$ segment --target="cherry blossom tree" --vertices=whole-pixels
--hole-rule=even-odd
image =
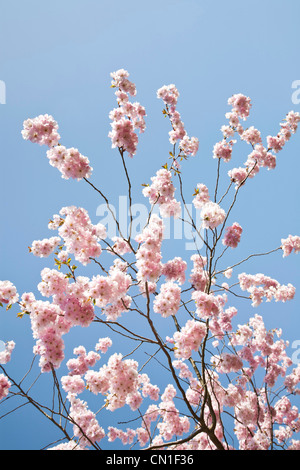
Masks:
[[[246,269],[247,260],[281,252],[283,258],[300,251],[300,236],[286,234],[268,252],[254,253],[228,266],[222,265],[224,253],[239,247],[240,240],[248,233],[237,221],[229,222],[240,194],[258,173],[275,169],[277,156],[295,132],[300,121],[299,113],[289,111],[275,136],[267,136],[265,145],[260,131],[253,126],[245,127],[252,105],[250,98],[241,94],[231,96],[221,139],[211,151],[217,167],[215,187],[209,189],[202,180],[190,193],[193,206],[201,218],[200,226],[188,209],[183,184],[184,163],[199,152],[199,140],[188,135],[177,107],[179,92],[173,84],[160,88],[156,94],[163,104],[163,114],[170,122],[169,140],[171,147],[167,162],[140,189],[148,205],[148,217],[139,235],[133,235],[132,180],[126,162],[137,154],[140,134],[146,130],[146,110],[139,102],[131,102],[137,91],[126,70],[121,69],[111,74],[111,86],[115,91],[117,106],[110,112],[112,148],[119,154],[128,186],[129,212],[129,231],[123,234],[118,220],[109,203],[109,197],[92,182],[93,169],[88,158],[77,149],[63,147],[56,120],[48,114],[25,120],[22,135],[24,139],[46,147],[50,165],[58,169],[62,178],[84,181],[106,205],[114,220],[118,235],[110,238],[103,223],[94,224],[84,207],[66,206],[51,217],[48,228],[56,234],[46,239],[33,241],[29,251],[36,257],[49,257],[51,266],[43,269],[38,287],[39,298],[32,292],[20,293],[9,280],[0,281],[0,305],[26,322],[25,329],[34,339],[33,362],[38,361],[39,379],[50,382],[51,409],[42,397],[36,398],[32,390],[10,374],[15,344],[13,336],[0,354],[0,404],[6,403],[17,413],[13,400],[20,398],[40,412],[57,430],[57,441],[47,447],[53,450],[107,450],[115,440],[121,448],[142,450],[299,450],[300,415],[295,401],[299,394],[300,366],[293,365],[280,329],[267,330],[262,315],[254,313],[245,324],[238,323],[239,313],[233,302],[238,296],[255,308],[268,301],[285,302],[294,299],[295,289],[292,284],[283,285],[279,281],[259,272],[249,273]],[[186,257],[187,251],[167,261],[163,260],[165,222],[173,218],[191,226],[203,244]],[[99,330],[99,340],[91,352],[81,343],[74,348],[72,357],[66,357],[65,347],[69,331],[76,327]],[[243,166],[228,169],[234,147],[238,139],[246,144],[247,156]],[[107,425],[112,414],[116,414],[124,408],[129,417],[117,426]],[[157,384],[147,372],[149,363],[161,369],[162,382]],[[152,351],[142,363],[135,359],[142,348]],[[118,337],[126,342],[128,352],[124,355],[118,349]],[[87,265],[95,265],[97,275],[86,276]],[[220,179],[228,182],[226,191],[220,196]],[[229,285],[233,271],[239,282]],[[168,324],[168,336],[164,332],[163,324]],[[97,402],[97,411],[89,404]]]

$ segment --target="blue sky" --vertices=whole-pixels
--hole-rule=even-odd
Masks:
[[[137,99],[147,110],[147,130],[140,138],[138,154],[127,163],[134,185],[135,202],[146,203],[141,193],[141,184],[149,182],[152,175],[166,162],[170,146],[168,141],[169,123],[162,116],[162,102],[156,99],[156,90],[165,84],[174,83],[180,92],[178,107],[189,135],[199,137],[200,144],[197,156],[185,162],[183,175],[186,198],[191,202],[194,187],[201,182],[212,188],[216,173],[216,161],[212,159],[212,146],[222,138],[220,127],[224,124],[228,98],[235,93],[243,93],[250,97],[253,104],[248,124],[257,127],[264,137],[278,133],[280,123],[289,110],[300,111],[300,105],[292,102],[292,82],[300,79],[299,52],[299,23],[300,5],[298,0],[281,1],[273,0],[244,2],[236,1],[169,0],[146,2],[134,1],[70,0],[46,2],[12,0],[1,7],[0,28],[0,79],[6,84],[6,104],[0,104],[1,201],[2,205],[0,239],[0,279],[13,281],[20,292],[36,291],[41,269],[52,263],[29,255],[27,247],[35,240],[54,235],[47,228],[48,220],[65,205],[78,205],[87,209],[93,222],[98,223],[97,208],[101,202],[85,182],[64,181],[57,170],[49,166],[45,148],[24,141],[20,135],[24,119],[46,113],[51,114],[58,122],[63,145],[77,148],[88,157],[94,170],[91,180],[107,194],[114,205],[118,205],[118,196],[126,194],[126,184],[117,152],[112,149],[107,135],[110,129],[108,112],[116,106],[115,97],[110,85],[110,72],[125,67],[137,87]],[[277,168],[273,171],[263,171],[245,187],[231,220],[239,222],[245,230],[239,252],[232,252],[233,259],[237,261],[254,252],[263,252],[279,246],[281,237],[300,233],[299,218],[299,160],[300,138],[298,132],[278,156]],[[1,449],[41,448],[56,437],[52,429],[41,437],[38,431],[41,423],[37,415],[25,407],[19,414],[0,421]],[[16,310],[0,311],[0,340],[15,340],[17,347],[8,370],[20,377],[25,370],[20,367],[25,358],[29,367],[32,342],[29,321],[15,319]],[[285,338],[292,342],[300,339],[299,326],[299,292],[290,304],[264,304],[256,313],[263,314],[268,327],[282,327]],[[298,259],[295,255],[285,259],[277,253],[272,257],[251,260],[244,268],[247,273],[263,272],[285,284],[292,282],[299,291]],[[238,147],[229,166],[225,166],[223,185],[227,184],[226,173],[231,167],[243,165],[248,149],[246,145]],[[85,341],[93,346],[101,334],[80,330],[74,333],[73,342]],[[241,304],[241,323],[255,313],[250,305]],[[174,243],[166,246],[166,258],[177,255],[178,246]],[[32,429],[27,431],[28,417],[32,420]]]

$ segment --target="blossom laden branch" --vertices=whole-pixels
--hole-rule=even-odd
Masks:
[[[253,254],[223,269],[217,267],[223,257],[238,249],[247,232],[237,221],[229,222],[241,191],[263,168],[276,169],[277,155],[296,131],[300,120],[299,113],[289,111],[276,136],[267,136],[265,146],[260,131],[252,125],[245,127],[252,105],[250,98],[239,93],[231,96],[228,101],[231,111],[225,114],[228,123],[221,127],[223,138],[213,146],[212,156],[217,162],[216,182],[212,191],[203,182],[197,183],[192,202],[202,221],[200,226],[188,209],[183,189],[183,171],[185,160],[198,154],[199,140],[188,135],[177,108],[179,93],[174,84],[166,85],[157,90],[157,97],[164,102],[163,114],[171,123],[169,163],[162,166],[140,192],[150,203],[147,220],[139,235],[133,238],[133,188],[126,158],[134,159],[138,151],[139,134],[146,130],[146,110],[140,103],[129,100],[136,95],[136,88],[125,69],[110,74],[118,105],[110,112],[111,128],[108,136],[120,155],[128,190],[130,223],[128,236],[124,234],[105,194],[89,180],[93,170],[88,159],[75,148],[67,148],[62,145],[57,123],[51,115],[45,115],[24,121],[22,135],[24,139],[48,147],[47,154],[50,165],[57,168],[64,179],[84,180],[104,201],[119,233],[110,240],[104,224],[94,224],[85,208],[72,206],[64,207],[50,219],[48,229],[57,231],[57,236],[35,240],[29,248],[30,254],[42,258],[54,258],[54,269],[43,268],[38,286],[39,300],[33,292],[19,293],[11,281],[0,281],[0,305],[10,312],[15,304],[22,310],[17,316],[29,322],[35,343],[33,351],[39,362],[39,380],[52,380],[52,410],[36,400],[0,365],[0,404],[9,403],[17,396],[21,397],[57,428],[63,437],[50,448],[60,450],[103,449],[118,438],[128,448],[185,450],[222,449],[262,450],[279,448],[299,450],[299,410],[291,401],[299,392],[300,366],[288,371],[292,365],[279,329],[267,330],[262,315],[254,314],[247,323],[234,325],[239,316],[238,308],[230,304],[228,294],[252,300],[252,307],[259,307],[263,300],[292,301],[296,291],[292,284],[284,285],[264,274],[238,273],[238,283],[230,285],[219,280],[221,275],[230,278],[234,269],[250,259],[282,251],[283,258],[300,252],[300,236],[289,234],[278,248],[262,253]],[[190,225],[203,243],[203,253],[196,243],[193,254],[186,260],[178,254],[172,259],[164,259],[164,221],[175,218]],[[66,345],[75,326],[101,332],[107,327],[110,336],[101,336],[90,352],[82,345],[73,348],[74,357],[66,357]],[[224,166],[230,164],[237,139],[250,148],[244,165],[225,172],[225,193],[219,196]],[[134,418],[117,424],[136,426],[124,429],[105,424],[105,419],[112,423],[119,410],[127,407]],[[11,339],[0,353],[0,363],[13,368],[15,344]],[[161,384],[152,383],[149,368],[154,361],[162,367]],[[92,393],[98,406],[96,413],[87,405]],[[249,295],[237,295],[232,289],[236,284]],[[140,364],[137,359],[143,350],[148,359]],[[233,195],[228,208],[222,206],[233,190]],[[231,429],[236,436],[232,446],[228,443]],[[180,197],[176,196],[175,177],[178,181]],[[186,211],[188,220],[182,217],[182,204]],[[256,374],[262,379],[261,386],[257,385]]]

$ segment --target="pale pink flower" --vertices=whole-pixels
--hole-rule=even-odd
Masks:
[[[250,109],[252,105],[251,106],[251,102],[250,98],[240,93],[234,95],[230,98],[228,100],[228,104],[232,106],[233,110],[237,115],[238,116],[244,120],[249,116]]]
[[[180,306],[181,298],[181,290],[179,286],[173,282],[169,281],[162,285],[160,289],[160,293],[155,297],[153,304],[153,308],[154,312],[161,314],[165,318],[176,314]]]
[[[1,400],[7,396],[9,392],[10,386],[11,388],[11,383],[8,379],[4,374],[0,374],[0,400]]]
[[[198,351],[203,339],[207,333],[207,329],[205,323],[193,320],[188,320],[186,324],[179,331],[175,332],[173,336],[174,342],[174,354],[176,358],[187,359],[192,356],[192,351]]]
[[[61,241],[60,237],[52,237],[48,239],[38,240],[33,241],[30,251],[36,256],[41,257],[48,257],[55,249],[60,243]]]
[[[232,152],[232,148],[235,141],[233,141],[227,142],[226,140],[222,140],[214,145],[213,154],[213,158],[217,158],[222,159],[226,162],[229,162],[231,158]]]
[[[236,222],[231,226],[226,228],[226,233],[222,241],[223,245],[234,248],[236,248],[240,240],[242,232],[242,227]]]
[[[14,341],[10,341],[5,344],[5,349],[4,351],[0,351],[0,364],[7,364],[11,359],[11,354],[15,347],[15,343]]]
[[[128,95],[134,96],[136,93],[136,89],[135,84],[128,79],[129,73],[123,69],[118,70],[118,71],[111,73],[113,87],[117,87],[116,95],[118,100],[118,108],[116,108],[110,112],[109,116],[112,121],[111,126],[111,130],[108,135],[112,143],[112,148],[118,148],[128,152],[129,157],[133,157],[136,153],[138,141],[137,130],[141,133],[145,131],[145,118],[146,114],[145,109],[140,103],[130,103]]]
[[[200,216],[201,216],[203,222],[202,223],[204,228],[207,228],[214,229],[218,226],[224,222],[226,215],[225,211],[216,203],[209,201],[203,205]]]
[[[251,127],[245,130],[241,135],[241,140],[243,140],[252,145],[258,144],[262,142],[260,131],[259,131],[252,126]]]
[[[170,260],[162,265],[162,273],[166,278],[169,281],[178,281],[180,285],[181,284],[184,284],[185,280],[185,272],[187,268],[187,262],[183,261],[181,257],[176,257],[172,260]]]
[[[58,125],[51,115],[45,114],[32,119],[28,119],[24,121],[23,125],[22,136],[25,140],[29,140],[34,143],[38,143],[40,145],[46,145],[50,147],[56,146],[60,140],[60,136],[57,131],[58,129]]]
[[[67,148],[61,145],[59,145],[54,147],[47,151],[47,156],[49,160],[50,165],[58,169],[61,173],[62,178],[67,179],[71,178],[79,180],[83,178],[89,178],[91,174],[93,169],[90,165],[89,159],[81,154],[78,149],[72,148],[67,149]]]
[[[282,245],[281,247],[283,251],[283,257],[290,255],[293,250],[296,255],[300,252],[300,237],[298,236],[294,236],[290,235],[285,239],[281,239],[281,243]]]
[[[18,301],[19,297],[16,287],[9,281],[0,281],[0,303],[8,304],[8,306],[12,305]]]
[[[209,195],[208,188],[203,184],[197,184],[197,187],[195,191],[195,198],[193,199],[193,203],[196,209],[201,209],[208,201],[209,203]]]

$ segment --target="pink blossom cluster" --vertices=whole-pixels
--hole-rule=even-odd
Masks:
[[[273,299],[276,301],[280,301],[284,302],[293,299],[295,294],[295,287],[291,284],[285,285],[281,285],[278,281],[271,278],[263,274],[259,273],[255,275],[245,274],[247,273],[242,273],[238,276],[240,287],[244,292],[246,290],[250,293],[252,301],[252,306],[255,307],[259,305],[265,296],[267,301],[271,301]]]
[[[226,232],[224,237],[222,241],[223,245],[234,248],[236,248],[240,241],[241,236],[242,232],[242,227],[236,222],[231,226],[226,228]]]
[[[281,239],[281,247],[283,251],[283,257],[289,256],[292,252],[294,249],[294,253],[297,254],[300,252],[300,237],[298,236],[294,236],[290,235],[285,239]]]
[[[251,104],[250,98],[240,94],[236,94],[228,99],[228,104],[232,106],[232,111],[225,114],[225,116],[229,121],[229,125],[222,126],[221,130],[223,134],[223,139],[215,144],[213,150],[213,158],[223,159],[225,162],[229,162],[231,159],[233,147],[236,142],[237,141],[232,139],[236,131],[240,135],[241,139],[250,143],[256,141],[258,138],[257,131],[252,127],[246,130],[245,131],[240,123],[240,119],[246,120],[249,115]]]
[[[113,308],[121,308],[116,317],[129,307],[130,303],[127,292],[131,285],[131,277],[123,270],[119,268],[118,264],[115,264],[107,276],[97,275],[93,277],[89,284],[89,295],[94,299],[95,305],[101,308],[105,307],[104,313],[113,315],[113,312],[109,312],[108,308],[108,304],[112,304]],[[124,299],[124,304],[123,306],[122,299]]]
[[[252,106],[250,98],[240,93],[234,95],[228,99],[228,104],[233,107],[232,108],[232,112],[236,114],[237,117],[246,120],[249,115],[251,107]]]
[[[196,304],[196,312],[199,317],[203,319],[207,319],[219,313],[220,309],[219,299],[218,296],[214,296],[213,294],[208,294],[204,292],[200,291],[194,291],[192,294],[192,298]]]
[[[41,273],[42,280],[37,287],[44,297],[53,297],[53,302],[36,300],[32,293],[27,293],[23,294],[21,304],[22,312],[30,313],[31,324],[33,336],[37,341],[33,351],[40,356],[40,365],[42,372],[46,372],[50,371],[52,367],[58,368],[64,358],[64,342],[62,336],[70,331],[73,326],[79,325],[83,327],[88,327],[94,318],[94,306],[88,294],[89,278],[78,276],[75,283],[70,283],[68,278],[61,272],[44,268]]]
[[[250,390],[243,394],[243,401],[234,408],[236,413],[236,421],[235,432],[239,441],[240,449],[262,450],[269,447],[269,432],[266,433],[264,437],[260,435],[258,440],[254,432],[257,428],[257,423],[259,423],[260,430],[266,426],[262,426],[264,417],[269,416],[269,413],[265,414],[266,410],[262,399],[257,397],[256,393]]]
[[[224,276],[228,279],[231,278],[233,270],[232,268],[228,268],[223,272]]]
[[[33,336],[37,341],[33,349],[34,353],[40,356],[39,364],[42,372],[47,372],[51,371],[51,367],[58,369],[64,357],[64,343],[62,339],[63,334],[69,331],[70,327],[69,322],[65,320],[62,312],[58,305],[54,305],[47,301],[46,302],[35,300],[33,294],[23,294],[22,299],[22,310],[30,312],[31,325]]]
[[[181,298],[181,290],[179,286],[175,283],[171,281],[169,281],[161,285],[160,292],[155,298],[153,302],[153,308],[154,312],[161,314],[161,316],[165,318],[176,314],[180,306]]]
[[[155,404],[151,404],[143,415],[142,427],[141,426],[134,430],[135,429],[128,428],[124,431],[115,427],[111,426],[108,427],[108,438],[109,442],[113,442],[117,439],[121,440],[123,445],[130,444],[132,443],[134,438],[136,437],[141,447],[145,446],[150,439],[150,430],[151,422],[157,420],[159,416],[159,409]],[[152,443],[157,444],[159,443],[159,437],[157,436],[153,439]]]
[[[115,236],[117,237],[112,237],[112,240],[114,243],[111,250],[109,250],[110,253],[114,255],[114,254],[123,255],[132,251],[130,246],[129,244],[124,238]]]
[[[209,194],[207,186],[203,184],[197,184],[197,187],[195,191],[195,198],[193,199],[193,203],[196,209],[201,209],[205,204],[209,202]]]
[[[64,241],[66,253],[74,254],[75,259],[85,265],[90,264],[90,258],[98,257],[102,251],[99,241],[106,238],[106,232],[105,227],[101,224],[93,225],[87,211],[82,208],[78,208],[74,206],[61,208],[59,215],[54,215],[53,220],[49,223],[48,227],[53,230],[58,229],[58,234]]]
[[[163,217],[167,217],[174,216],[174,218],[178,218],[181,214],[181,204],[174,197],[175,190],[174,186],[172,182],[172,177],[171,172],[164,168],[157,171],[156,176],[151,178],[152,183],[150,186],[146,186],[142,191],[144,196],[149,198],[150,204],[154,204],[158,203],[160,210],[160,215]]]
[[[187,268],[187,263],[180,257],[176,257],[173,259],[168,261],[162,265],[162,275],[164,275],[165,276],[167,281],[177,281],[180,285],[184,284],[185,280],[185,272]]]
[[[82,379],[80,375],[71,375],[66,376],[63,376],[61,379],[62,387],[64,391],[69,392],[73,394],[79,394],[83,392],[85,388],[85,383],[83,379]]]
[[[216,370],[220,373],[224,373],[226,374],[232,372],[237,372],[241,370],[243,366],[243,361],[236,355],[234,354],[224,353],[219,356],[215,356],[212,358],[212,362],[216,365]]]
[[[79,325],[83,327],[88,327],[94,318],[94,306],[89,296],[89,278],[82,276],[78,276],[75,283],[69,283],[69,279],[60,272],[46,268],[42,272],[42,277],[43,281],[38,285],[38,288],[45,297],[53,296],[54,303],[58,305],[63,312],[64,320],[71,326]]]
[[[208,280],[208,272],[204,269],[207,263],[207,258],[202,256],[199,254],[195,254],[191,256],[192,263],[193,261],[193,266],[189,281],[194,288],[198,291],[204,291]]]
[[[239,131],[242,140],[244,140],[253,146],[253,151],[249,154],[244,169],[243,167],[235,168],[229,171],[228,174],[232,181],[236,183],[236,187],[240,185],[249,177],[252,178],[259,172],[260,167],[265,167],[269,169],[274,169],[276,166],[276,155],[290,138],[292,134],[296,132],[300,118],[300,114],[293,111],[290,111],[287,115],[284,123],[281,123],[281,129],[277,136],[267,136],[267,149],[262,144],[260,132],[252,126],[246,130]]]
[[[237,188],[238,187],[241,186],[245,182],[249,175],[249,173],[246,168],[241,167],[235,168],[234,168],[228,171],[228,176],[230,177],[231,181],[235,183]]]
[[[199,142],[197,138],[193,137],[189,138],[185,130],[180,114],[176,109],[177,102],[179,95],[178,91],[174,84],[166,85],[162,87],[157,91],[157,97],[163,100],[165,104],[167,109],[166,113],[169,117],[173,128],[169,133],[169,139],[171,144],[176,144],[177,141],[179,141],[179,148],[186,156],[190,155],[195,156],[198,150],[199,146]]]
[[[15,347],[15,342],[13,341],[8,341],[5,345],[5,349],[4,351],[0,351],[0,364],[7,364],[11,359],[11,354]]]
[[[174,436],[180,436],[189,431],[190,423],[187,416],[181,416],[179,410],[175,407],[174,400],[176,396],[176,390],[172,385],[168,385],[161,397],[161,402],[158,406],[151,404],[143,415],[142,425],[136,429],[132,429],[128,428],[124,431],[115,427],[110,426],[108,429],[108,435],[110,443],[118,439],[120,439],[124,445],[132,443],[134,438],[136,437],[141,447],[144,447],[151,438],[151,444],[164,447],[164,442],[170,440]],[[159,434],[152,436],[151,435],[151,422],[155,422]]]
[[[179,376],[180,378],[189,379],[189,380],[193,379],[193,375],[189,368],[184,359],[173,360],[172,364],[174,368],[179,369]],[[174,339],[167,338],[168,341],[173,342],[174,342]]]
[[[68,288],[69,284],[69,280],[63,273],[55,269],[45,268],[41,272],[41,277],[42,281],[38,284],[38,288],[41,293],[44,297],[48,297],[53,296],[58,300],[62,298],[63,300],[64,295]]]
[[[265,167],[269,169],[274,169],[276,166],[276,156],[269,151],[261,144],[255,144],[253,151],[249,154],[245,165],[247,169],[248,175],[250,178],[257,174],[261,167]]]
[[[212,403],[217,421],[224,406],[234,408],[235,422],[235,432],[239,441],[240,449],[255,450],[267,449],[271,446],[272,436],[281,444],[288,441],[292,436],[292,430],[297,432],[300,428],[299,421],[299,411],[297,407],[293,406],[287,397],[279,397],[271,408],[266,396],[266,387],[258,388],[253,391],[249,390],[248,385],[255,370],[260,366],[264,372],[264,381],[269,388],[273,387],[280,376],[289,377],[284,383],[290,393],[299,393],[295,387],[300,381],[299,366],[293,370],[291,376],[286,376],[287,368],[291,366],[292,362],[286,354],[287,343],[281,340],[275,341],[275,335],[280,336],[281,330],[274,330],[268,331],[265,327],[262,317],[256,315],[245,325],[240,325],[237,333],[231,335],[231,345],[243,345],[242,349],[236,353],[224,353],[211,359],[219,374],[240,373],[234,382],[230,383],[226,389],[222,386],[217,374],[207,370],[206,384],[210,391],[212,399]],[[191,384],[186,393],[189,402],[198,407],[203,397],[203,388],[199,382],[191,376],[191,372],[186,367],[182,367],[184,361],[177,361],[173,365],[182,370],[182,377],[187,377]],[[198,436],[184,445],[183,449],[195,449],[215,448],[205,434],[203,440]],[[297,449],[297,441],[292,440],[291,447]],[[208,420],[210,413],[206,407],[204,412]],[[222,432],[218,428],[218,437],[222,440]],[[276,425],[285,425],[276,429]],[[249,368],[245,365],[249,361]]]
[[[42,373],[49,372],[53,369],[51,368],[57,369],[59,368],[64,358],[64,344],[61,333],[56,327],[49,326],[42,329],[39,333],[39,338],[36,343],[33,349],[34,354],[39,355],[40,357],[39,365]]]
[[[9,392],[10,386],[11,388],[11,383],[5,375],[1,373],[0,376],[0,400],[1,400],[7,396]]]
[[[159,405],[159,411],[162,421],[157,424],[158,429],[162,438],[166,441],[170,440],[175,436],[180,436],[189,431],[190,426],[190,422],[187,416],[180,416],[180,413],[176,407],[174,403],[174,399],[176,396],[176,390],[172,385],[168,385],[165,390],[161,397],[161,402]]]
[[[205,323],[199,321],[193,320],[188,320],[186,324],[179,330],[181,331],[176,331],[173,336],[174,344],[174,354],[176,358],[183,359],[187,359],[192,356],[192,351],[198,351],[202,342],[203,338],[206,336],[207,330]]]
[[[157,92],[157,97],[158,99],[162,99],[167,106],[176,107],[179,96],[179,94],[178,90],[174,84],[169,84],[171,85],[166,85],[160,88]]]
[[[234,407],[240,403],[242,399],[244,392],[243,387],[240,385],[235,385],[231,382],[225,390],[224,400],[223,402],[224,406],[229,407]]]
[[[292,371],[290,374],[285,377],[284,384],[288,392],[296,395],[300,395],[300,388],[296,388],[297,386],[300,382],[300,364],[298,364]]]
[[[280,446],[287,443],[294,433],[299,431],[299,409],[295,406],[291,406],[290,400],[285,396],[279,399],[275,405],[271,407],[264,393],[260,389],[260,393],[249,391],[243,393],[242,400],[235,407],[236,417],[235,432],[239,441],[240,450],[266,450],[270,448],[275,439]],[[299,445],[300,441],[290,440],[291,444],[286,449],[295,450],[299,449]]]
[[[0,281],[0,303],[8,304],[8,306],[12,305],[17,302],[18,302],[19,296],[16,288],[11,282],[6,280],[7,281]]]
[[[60,136],[58,133],[58,124],[51,115],[45,114],[32,119],[28,119],[24,121],[23,125],[23,129],[21,133],[24,139],[40,145],[46,145],[50,147],[56,146],[60,140]]]
[[[141,244],[138,249],[136,255],[136,266],[138,270],[137,277],[139,281],[145,281],[156,282],[162,272],[161,253],[161,246],[163,238],[163,224],[161,219],[156,214],[152,214],[148,225],[143,230],[141,234],[136,237],[136,241]]]
[[[105,338],[99,338],[99,339],[95,347],[95,350],[98,351],[99,351],[104,354],[107,352],[108,348],[109,348],[112,346],[112,342],[111,338],[107,337],[103,337]]]
[[[141,388],[142,396],[144,397],[148,397],[152,400],[157,401],[159,398],[159,394],[160,390],[158,386],[157,385],[153,385],[150,381],[150,379],[147,374],[139,374],[139,387]]]
[[[298,418],[298,413],[297,408],[292,406],[290,399],[286,396],[283,396],[276,404],[275,408],[277,421],[281,424],[285,424],[290,425],[294,420]],[[286,421],[290,421],[289,423]],[[299,423],[298,426],[299,428]]]
[[[37,240],[33,241],[32,245],[30,248],[30,252],[32,252],[35,256],[40,257],[48,257],[55,249],[60,243],[61,241],[60,237],[52,237],[48,239],[46,238],[42,240]]]
[[[264,382],[271,387],[274,386],[279,376],[285,376],[288,367],[292,365],[291,359],[287,356],[286,349],[288,344],[280,339],[275,342],[275,335],[280,338],[281,330],[267,330],[264,324],[262,317],[256,314],[246,325],[238,325],[237,332],[231,334],[230,344],[234,346],[244,346],[238,352],[238,356],[243,360],[249,364],[249,367],[244,366],[244,371],[249,379],[251,378],[258,367],[262,367],[265,372]]]
[[[261,144],[262,140],[260,131],[255,128],[254,127],[253,125],[242,132],[241,136],[241,140],[243,140],[248,143],[254,146],[256,144]]]
[[[73,349],[73,353],[78,357],[69,359],[66,364],[69,371],[69,376],[84,376],[87,371],[88,371],[90,367],[95,367],[96,362],[100,360],[100,355],[94,351],[90,351],[87,353],[85,346],[79,346]]]
[[[299,411],[297,407],[292,405],[291,401],[287,396],[283,396],[276,404],[275,408],[276,416],[276,420],[280,425],[278,429],[275,429],[274,434],[276,438],[280,444],[287,442],[293,435],[293,432],[299,432]],[[291,440],[291,446],[287,449],[292,450],[300,450],[300,441]]]
[[[226,162],[229,162],[231,158],[233,146],[236,142],[235,140],[231,140],[227,142],[224,138],[222,141],[218,142],[214,145],[213,152],[213,158],[217,158],[222,159]]]
[[[130,307],[132,299],[127,293],[128,290],[131,284],[131,278],[127,273],[128,265],[124,262],[118,259],[116,259],[110,269],[106,278],[99,276],[93,278],[92,282],[96,281],[100,289],[105,289],[108,296],[105,301],[100,291],[100,298],[94,298],[95,304],[102,308],[102,312],[108,321],[116,321],[117,318],[121,316],[123,312],[127,312]]]
[[[63,179],[67,179],[71,178],[79,180],[83,178],[89,178],[93,170],[91,166],[88,158],[80,153],[78,149],[74,148],[67,148],[59,144],[47,151],[47,157],[49,160],[50,165],[58,169],[61,173]]]
[[[210,229],[214,229],[224,222],[226,215],[225,211],[216,203],[209,201],[202,206],[202,209],[200,215],[202,219],[202,224],[203,228]]]
[[[135,84],[128,79],[129,75],[128,71],[127,71],[123,69],[120,69],[116,71],[111,73],[110,75],[112,79],[111,84],[113,88],[116,87],[120,89],[118,90],[126,94],[133,96],[137,95],[136,94],[136,88]]]
[[[199,147],[199,142],[198,138],[194,137],[189,138],[186,134],[180,141],[179,146],[180,150],[185,154],[183,155],[190,155],[195,156],[198,151]]]
[[[128,295],[123,295],[121,298],[106,306],[102,309],[102,313],[106,316],[107,321],[116,321],[124,312],[128,312],[130,308],[132,300],[132,298]]]
[[[216,418],[216,434],[221,442],[223,438],[222,428],[219,416],[224,407],[232,407],[235,418],[235,433],[239,443],[239,450],[268,450],[274,441],[281,445],[286,444],[295,432],[299,432],[299,411],[297,407],[292,405],[289,399],[285,396],[278,398],[274,405],[270,406],[269,400],[266,395],[266,387],[257,388],[253,391],[248,388],[249,379],[247,369],[243,368],[244,373],[239,375],[235,383],[230,383],[226,389],[222,386],[216,373],[207,372],[206,383],[212,397],[212,404]],[[183,445],[182,449],[196,450],[213,449],[216,448],[207,435],[201,433]],[[191,379],[191,385],[186,394],[191,404],[198,406],[203,396],[203,387],[195,379]],[[242,364],[237,356],[229,355],[225,361],[226,368],[220,373],[239,372]],[[288,449],[299,449],[299,441],[291,440]],[[210,413],[206,407],[204,413],[208,422],[210,418]],[[263,369],[267,366],[268,362],[264,360]]]
[[[70,394],[69,392],[68,397],[70,404],[70,416],[73,422],[74,422],[73,427],[74,436],[79,440],[81,447],[88,447],[97,442],[98,442],[105,437],[105,432],[98,422],[95,415],[92,411],[88,409],[87,403],[77,398],[75,394]]]
[[[222,299],[219,298],[220,307],[220,311],[218,315],[211,318],[210,323],[210,328],[214,335],[218,339],[223,339],[226,333],[231,332],[233,327],[232,326],[232,320],[237,314],[237,309],[234,307],[229,307],[224,310],[222,303]]]
[[[296,132],[298,125],[300,121],[300,114],[297,112],[291,111],[286,115],[285,122],[280,124],[281,128],[276,136],[268,136],[267,138],[268,148],[274,151],[274,153],[278,153],[283,147],[290,138],[292,134]]]
[[[113,109],[110,113],[109,116],[112,121],[111,126],[112,128],[108,135],[112,142],[112,148],[120,148],[125,151],[127,151],[130,157],[134,156],[136,152],[138,142],[137,129],[141,134],[145,129],[145,108],[138,103],[130,103],[128,94],[132,96],[136,94],[136,86],[128,79],[129,73],[123,69],[117,71],[112,73],[112,87],[118,87],[116,94],[118,101],[118,108]]]
[[[117,439],[121,440],[123,445],[132,444],[133,440],[136,435],[136,431],[129,428],[128,428],[124,431],[115,427],[111,426],[109,426],[107,436],[108,434],[108,440],[109,442],[113,442]]]
[[[249,154],[244,168],[242,167],[235,168],[229,171],[228,174],[232,181],[235,182],[237,187],[244,183],[247,178],[252,178],[258,173],[260,168],[265,166],[268,170],[276,168],[276,156],[269,151],[261,144],[255,144],[253,151]]]
[[[107,364],[102,366],[98,371],[90,370],[85,374],[85,378],[88,388],[92,393],[106,395],[106,406],[108,410],[113,411],[128,404],[132,410],[136,410],[142,403],[142,396],[139,390],[145,384],[147,388],[144,392],[145,395],[150,394],[152,398],[157,398],[158,391],[157,387],[150,388],[149,379],[147,375],[138,373],[138,364],[136,361],[129,359],[124,360],[122,354],[114,353],[109,359]]]

